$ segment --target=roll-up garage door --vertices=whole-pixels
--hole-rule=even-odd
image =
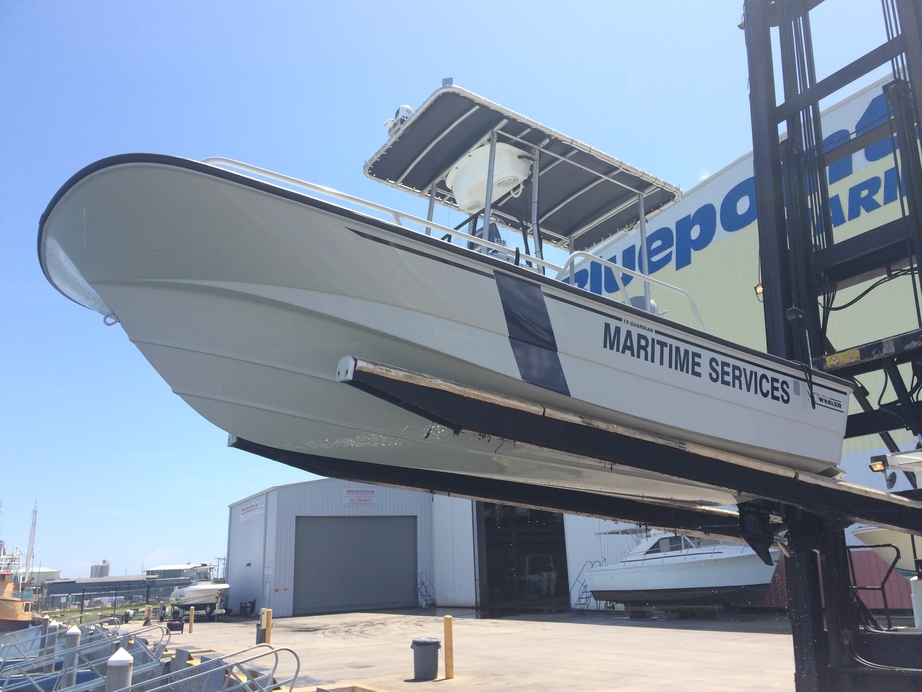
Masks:
[[[296,517],[295,569],[293,591],[293,615],[301,615],[316,613],[417,606],[417,532],[415,516],[374,516],[370,517]]]

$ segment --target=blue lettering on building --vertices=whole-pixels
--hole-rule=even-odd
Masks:
[[[692,252],[701,250],[708,246],[713,239],[716,231],[716,224],[717,220],[716,211],[712,204],[705,204],[691,215],[684,217],[677,222],[675,230],[676,242],[675,261],[677,270],[691,264]]]
[[[862,211],[869,213],[875,210],[882,205],[873,197],[878,194],[881,188],[881,182],[880,178],[875,176],[856,185],[851,187],[848,192],[848,221],[858,218]]]
[[[733,232],[739,230],[755,222],[757,218],[755,199],[755,184],[754,177],[749,177],[732,188],[721,203],[720,210],[720,219],[721,225],[726,232]],[[740,205],[745,202],[744,208],[740,212]]]
[[[729,190],[718,206],[708,203],[678,220],[674,227],[662,226],[647,235],[646,248],[650,275],[672,264],[679,271],[692,264],[696,254],[707,248],[715,239],[719,230],[729,234],[745,228],[757,220],[754,177],[750,176]],[[881,175],[873,175],[850,186],[847,192],[830,197],[830,217],[834,228],[873,212],[905,196],[905,189],[900,189],[896,168],[891,167]],[[574,272],[573,284],[596,293],[611,294],[630,284],[633,278],[596,263],[592,263]],[[880,94],[871,100],[856,125],[855,137],[887,121],[888,109],[884,95]],[[641,269],[637,244],[628,244],[604,259],[634,271]],[[829,185],[842,180],[854,174],[852,156],[847,156],[830,164],[827,170]],[[888,137],[864,148],[864,157],[871,162],[893,155],[893,144]],[[846,130],[838,130],[824,138],[824,150],[829,151],[848,142],[852,135]]]

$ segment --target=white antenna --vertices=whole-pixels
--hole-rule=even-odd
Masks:
[[[31,572],[32,570],[33,557],[37,516],[37,500],[36,500],[33,508],[32,519],[29,542],[26,558],[26,565],[24,579],[26,583],[30,583],[32,576]]]

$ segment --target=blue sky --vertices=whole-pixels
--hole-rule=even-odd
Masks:
[[[80,168],[110,154],[145,151],[189,157],[228,156],[399,207],[400,194],[364,178],[362,166],[386,140],[385,121],[401,103],[418,106],[449,76],[461,86],[686,189],[751,150],[741,0],[547,1],[470,0],[452,3],[348,1],[262,2],[0,0],[0,281],[7,300],[0,314],[0,501],[0,539],[26,549],[33,503],[39,501],[34,561],[70,577],[89,576],[90,565],[108,558],[114,574],[135,574],[158,563],[208,560],[226,554],[227,505],[268,487],[309,479],[307,474],[226,447],[226,434],[203,420],[170,391],[118,327],[105,327],[100,316],[63,298],[43,279],[36,253],[37,222],[54,193]],[[864,31],[866,13],[879,5],[865,0],[840,0],[824,17],[824,34],[816,37],[820,76],[883,40]]]

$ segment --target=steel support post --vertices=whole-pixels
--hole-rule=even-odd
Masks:
[[[791,625],[794,651],[796,690],[803,691],[828,689],[828,650],[823,622],[816,552],[810,550],[795,550],[785,561],[785,570],[789,620]]]
[[[769,14],[773,5],[762,0],[746,0],[744,4],[745,18],[745,34],[750,86],[750,108],[753,144],[753,158],[760,253],[760,274],[762,286],[767,349],[769,353],[786,357],[791,350],[786,325],[786,310],[790,305],[792,291],[785,224],[780,151]]]

